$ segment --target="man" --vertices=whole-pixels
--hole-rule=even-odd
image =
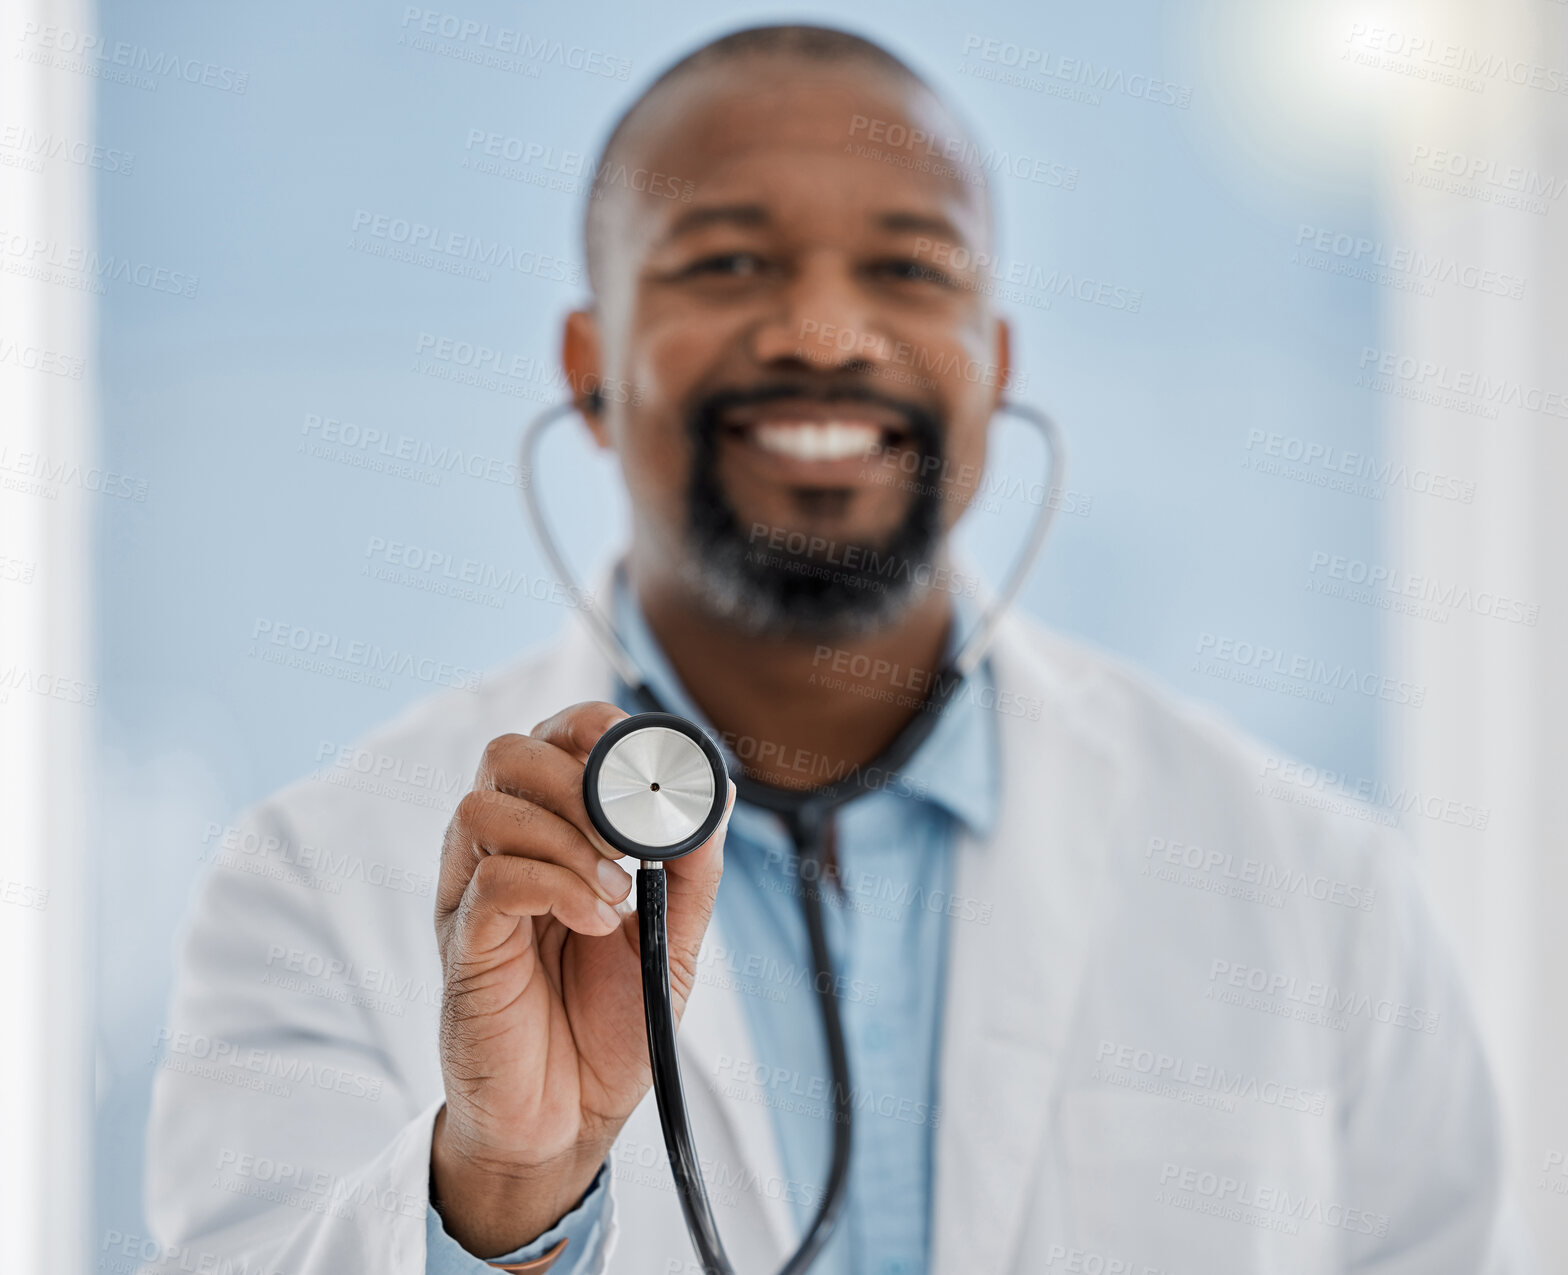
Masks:
[[[800,902],[812,890],[824,905],[851,1062],[854,1144],[847,1212],[814,1270],[840,1273],[1466,1271],[1514,1269],[1503,1215],[1497,1107],[1473,1023],[1402,849],[1371,829],[1259,796],[1260,751],[1103,658],[1015,619],[908,766],[838,814],[824,871],[807,873],[775,818],[743,804],[700,851],[669,864],[671,966],[688,1103],[724,1240],[738,1271],[778,1270],[819,1205],[832,1144],[833,1101]],[[977,612],[947,536],[973,495],[1010,363],[1008,335],[973,264],[992,249],[989,200],[964,130],[916,75],[877,46],[839,32],[786,26],[732,34],[677,64],[631,107],[606,145],[585,228],[593,300],[565,323],[564,365],[594,439],[618,454],[634,517],[631,546],[605,597],[623,641],[667,703],[702,723],[761,781],[801,788],[875,763]],[[426,702],[363,746],[377,773],[477,775],[452,817],[419,803],[429,786],[305,781],[272,798],[225,836],[188,937],[152,1117],[149,1216],[175,1257],[268,1272],[696,1271],[649,1091],[630,878],[588,825],[579,787],[587,750],[632,702],[601,656],[576,631],[485,684]],[[615,180],[635,170],[671,175],[664,183]]]

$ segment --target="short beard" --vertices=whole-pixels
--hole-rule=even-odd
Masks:
[[[789,549],[790,536],[783,548],[743,529],[718,480],[718,445],[724,411],[740,405],[802,395],[799,386],[783,385],[711,395],[693,409],[690,433],[695,449],[688,495],[688,541],[693,553],[682,556],[684,580],[714,615],[749,633],[776,637],[843,638],[887,628],[929,591],[943,536],[939,482],[924,476],[941,474],[944,434],[936,417],[921,408],[864,391],[835,393],[834,398],[874,402],[898,410],[907,431],[902,445],[913,448],[921,460],[913,475],[897,472],[912,480],[913,492],[907,513],[883,544],[833,543],[828,557]]]

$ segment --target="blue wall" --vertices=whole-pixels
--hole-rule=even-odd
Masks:
[[[199,864],[204,827],[315,766],[324,747],[351,740],[433,687],[413,677],[375,687],[274,666],[252,653],[257,626],[284,624],[485,669],[556,630],[565,613],[528,596],[543,572],[509,485],[415,465],[410,475],[375,470],[365,436],[457,447],[497,470],[511,458],[523,420],[556,393],[551,364],[561,315],[582,295],[575,274],[580,197],[556,169],[592,151],[629,93],[673,54],[766,8],[680,2],[602,12],[465,1],[443,12],[583,45],[631,66],[627,82],[540,60],[498,69],[455,56],[478,42],[414,36],[402,6],[284,3],[261,6],[107,4],[104,35],[213,69],[208,85],[155,75],[155,85],[100,83],[100,140],[134,154],[132,172],[99,177],[101,248],[196,279],[193,297],[112,282],[101,304],[101,365],[106,461],[147,481],[146,501],[110,501],[98,545],[102,703],[99,1227],[140,1235],[141,1128],[177,927]],[[1377,344],[1377,303],[1370,287],[1291,261],[1302,223],[1368,235],[1376,214],[1362,182],[1292,178],[1228,142],[1227,100],[1190,51],[1208,37],[1175,29],[1167,6],[971,3],[958,15],[934,3],[863,3],[854,24],[892,45],[950,93],[987,143],[1046,163],[1061,183],[997,177],[1003,258],[1111,286],[1127,309],[1037,291],[1011,306],[1027,397],[1056,413],[1072,438],[1074,503],[1027,595],[1027,610],[1127,657],[1183,692],[1211,701],[1277,747],[1354,776],[1378,776],[1378,701],[1343,691],[1327,704],[1214,676],[1197,658],[1204,634],[1381,670],[1377,614],[1306,590],[1314,553],[1376,557],[1382,501],[1252,469],[1254,431],[1376,453],[1378,404],[1354,383],[1361,349]],[[502,241],[548,259],[535,273],[469,279],[364,252],[363,214],[405,218]],[[514,572],[521,588],[477,603],[366,575],[376,537]],[[1122,86],[1079,97],[981,78],[1014,57],[1005,42],[1038,51],[1042,67],[1079,57],[1111,70]],[[463,384],[457,363],[432,357],[449,338],[540,361],[539,373]],[[609,500],[608,472],[564,446],[554,490],[559,508]],[[472,130],[540,143],[552,152],[503,176],[473,168]],[[965,534],[981,562],[997,560],[1025,510],[975,517]],[[1185,107],[1134,96],[1135,75],[1167,80]],[[583,539],[585,561],[609,550],[616,522]],[[838,21],[826,5],[789,13]]]

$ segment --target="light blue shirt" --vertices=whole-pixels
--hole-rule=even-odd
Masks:
[[[820,891],[851,1069],[854,1137],[846,1210],[813,1275],[929,1275],[933,1142],[941,1120],[937,1073],[949,927],[990,922],[988,906],[952,895],[953,842],[960,825],[983,837],[993,826],[999,799],[996,724],[990,711],[990,672],[983,664],[899,777],[843,806],[836,816],[839,882]],[[738,990],[753,1037],[754,1052],[716,1077],[721,1087],[749,1097],[759,1082],[772,1116],[798,1231],[803,1234],[822,1198],[831,1156],[833,1123],[831,1079],[800,897],[803,883],[792,843],[777,816],[740,804],[732,816],[716,910],[717,926],[698,979]],[[615,606],[618,632],[664,705],[719,737],[675,677],[623,579],[618,576]],[[570,1240],[551,1275],[575,1275],[598,1239],[607,1187],[603,1171],[581,1203],[552,1231],[503,1260],[521,1262],[540,1255],[564,1235]],[[488,1268],[449,1239],[433,1209],[428,1212],[428,1275],[477,1275]],[[871,685],[824,657],[821,676],[848,694]],[[970,610],[957,598],[960,627],[966,629]],[[621,707],[638,711],[623,687]],[[724,751],[745,756],[744,741]],[[925,689],[910,678],[913,700]]]

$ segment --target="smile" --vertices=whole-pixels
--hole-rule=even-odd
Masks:
[[[873,404],[787,400],[735,409],[724,417],[724,434],[776,460],[809,465],[832,465],[836,463],[871,460],[906,440],[908,429],[896,413]]]
[[[881,428],[863,422],[831,420],[822,422],[770,421],[753,427],[750,440],[762,450],[773,454],[804,461],[830,461],[866,457],[882,445],[884,432]]]

